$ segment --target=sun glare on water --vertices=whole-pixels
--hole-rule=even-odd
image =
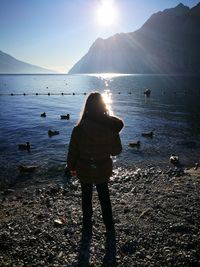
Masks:
[[[102,0],[100,6],[98,7],[97,14],[97,21],[100,26],[109,26],[113,25],[116,21],[117,15],[117,11],[115,6],[114,5],[114,1],[112,0]]]
[[[112,117],[113,114],[112,107],[112,92],[111,94],[110,90],[104,90],[104,94],[103,92],[102,96],[105,103],[109,113]]]

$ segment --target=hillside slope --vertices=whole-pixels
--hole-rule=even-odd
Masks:
[[[200,2],[198,5],[190,9],[182,4],[180,4],[174,8],[164,10],[164,11],[153,14],[144,24],[139,30],[131,33],[123,33],[117,34],[107,39],[98,38],[90,48],[87,54],[80,59],[72,68],[69,72],[70,74],[77,73],[99,73],[103,72],[130,73],[200,73],[200,54],[199,50],[200,44]]]

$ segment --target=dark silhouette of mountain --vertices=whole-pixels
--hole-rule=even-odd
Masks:
[[[20,61],[9,55],[1,51],[0,52],[0,74],[49,74],[54,73],[56,72],[37,66],[33,65]]]
[[[178,6],[153,14],[144,24],[140,29],[134,32],[117,34],[107,39],[98,38],[90,48],[87,54],[80,59],[72,68],[69,72],[70,74],[77,73],[99,73],[103,72],[130,73],[200,73],[200,54],[199,50],[200,44],[200,3],[192,8],[179,4]]]

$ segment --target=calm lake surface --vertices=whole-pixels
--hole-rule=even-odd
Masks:
[[[168,164],[170,153],[178,154],[182,163],[186,165],[191,165],[199,161],[200,155],[200,77],[195,76],[137,75],[97,75],[0,75],[0,149],[1,153],[0,160],[0,174],[1,180],[20,179],[27,179],[27,177],[19,174],[18,168],[19,164],[39,166],[32,176],[36,179],[54,179],[58,176],[62,176],[72,129],[79,119],[82,108],[88,93],[94,91],[98,91],[104,94],[105,100],[111,113],[123,119],[125,126],[121,134],[123,153],[114,159],[115,166],[124,165],[128,166],[156,164]],[[18,151],[18,144],[27,142],[31,142],[31,151]],[[129,147],[129,142],[141,140],[141,149],[136,149]],[[142,137],[140,133],[154,131],[153,139]],[[49,129],[56,130],[61,134],[49,138],[47,133]],[[70,120],[61,120],[60,115],[70,113]],[[143,91],[148,88],[152,90],[149,98],[145,96]],[[44,112],[48,115],[45,119],[39,116]]]

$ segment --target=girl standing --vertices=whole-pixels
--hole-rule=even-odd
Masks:
[[[89,95],[86,101],[82,116],[77,126],[75,126],[72,132],[67,159],[67,164],[72,176],[76,176],[80,179],[82,194],[83,230],[92,235],[92,199],[93,185],[96,186],[101,207],[103,220],[105,225],[107,234],[114,233],[114,224],[108,186],[109,179],[112,174],[112,160],[111,156],[119,155],[122,149],[119,133],[123,127],[123,122],[119,119],[109,115],[102,97],[100,93],[94,92]]]

